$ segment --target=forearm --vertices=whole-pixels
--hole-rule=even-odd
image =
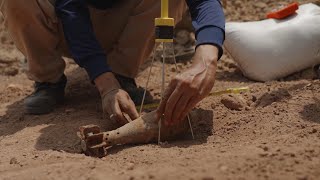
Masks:
[[[86,69],[90,78],[92,81],[102,74],[111,71],[107,63],[106,55],[102,48],[98,42],[95,36],[91,22],[88,8],[85,0],[56,0],[56,9],[57,15],[60,19],[62,24],[66,41],[73,57],[77,64],[82,67]]]

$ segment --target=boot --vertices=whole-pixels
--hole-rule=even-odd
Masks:
[[[57,105],[62,103],[64,99],[64,93],[67,80],[65,75],[63,75],[57,83],[35,82],[34,86],[35,90],[34,93],[25,99],[24,103],[26,111],[29,114],[33,114],[37,115],[42,114],[47,114],[53,111],[54,109]]]

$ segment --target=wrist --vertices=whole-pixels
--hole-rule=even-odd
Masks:
[[[194,59],[197,61],[202,61],[199,63],[203,63],[203,60],[207,67],[216,69],[215,68],[217,65],[217,63],[219,55],[219,49],[214,45],[208,44],[205,44],[198,46],[196,50],[195,57]],[[195,63],[197,63],[196,61]]]
[[[116,89],[120,89],[120,86],[117,80],[112,72],[106,72],[97,77],[94,81],[97,88],[101,95],[105,94],[111,91]]]

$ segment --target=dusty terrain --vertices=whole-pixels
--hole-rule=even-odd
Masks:
[[[78,68],[72,61],[68,61],[66,72],[69,80],[65,104],[49,115],[37,116],[25,115],[23,109],[23,99],[32,92],[32,82],[28,80],[24,72],[23,57],[15,48],[8,35],[1,25],[0,40],[0,82],[0,179],[155,179],[201,179],[205,180],[218,179],[282,179],[315,180],[320,178],[320,81],[314,78],[312,71],[307,70],[277,81],[262,83],[254,82],[244,78],[236,65],[228,55],[224,55],[218,66],[217,80],[213,91],[234,87],[250,86],[250,91],[239,95],[225,95],[217,97],[208,97],[191,113],[196,139],[192,141],[190,135],[167,144],[161,147],[155,144],[135,146],[121,146],[110,149],[107,157],[100,159],[87,157],[81,153],[78,139],[76,135],[79,125],[98,124],[105,130],[115,128],[114,123],[102,118],[99,95],[94,87],[90,84],[84,71]],[[266,12],[290,0],[271,1],[245,0],[233,0],[228,2],[226,10],[227,19],[237,21],[259,20],[264,18]],[[159,97],[160,85],[160,64],[158,61],[153,73],[150,91],[155,97]],[[140,86],[144,85],[147,75],[147,69],[143,69],[137,80]],[[174,74],[173,65],[167,64],[168,81]],[[178,64],[180,68],[185,69],[191,64],[185,59]],[[298,1],[304,3],[310,1]]]

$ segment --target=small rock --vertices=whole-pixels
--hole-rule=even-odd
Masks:
[[[254,6],[258,7],[259,8],[266,8],[267,6],[267,4],[263,2],[257,2],[253,4],[255,5]]]
[[[150,174],[148,177],[150,178],[148,179],[154,179],[155,177],[155,176]]]
[[[10,164],[18,164],[18,162],[16,158],[15,157],[10,159]]]
[[[228,167],[223,165],[219,168],[221,171],[227,171],[228,169]]]
[[[246,103],[244,99],[242,97],[234,95],[224,95],[221,100],[221,103],[226,107],[229,109],[234,110],[240,111],[246,107]]]
[[[270,149],[266,146],[262,148],[264,151],[268,151]]]
[[[14,76],[18,74],[19,72],[20,71],[16,68],[12,67],[8,67],[4,69],[3,72],[5,75],[10,76]]]
[[[216,103],[212,103],[211,106],[212,109],[215,109],[217,105]]]
[[[315,129],[311,129],[313,130],[309,133],[312,134],[317,133],[317,129],[313,128]]]
[[[76,110],[72,108],[69,109],[65,109],[65,113],[70,114],[68,113],[72,113]]]
[[[90,165],[89,166],[90,169],[95,169],[96,167],[96,165],[94,164],[92,164]]]
[[[127,166],[127,170],[133,170],[135,166],[135,164],[133,163],[128,163]]]
[[[252,102],[256,102],[258,98],[254,95],[252,95]]]
[[[11,92],[19,92],[23,91],[23,87],[21,85],[17,84],[9,84],[6,89]]]
[[[259,156],[262,157],[267,157],[268,155],[268,153],[259,153]]]
[[[299,180],[308,180],[309,179],[307,175],[306,176],[302,176],[297,178]]]

